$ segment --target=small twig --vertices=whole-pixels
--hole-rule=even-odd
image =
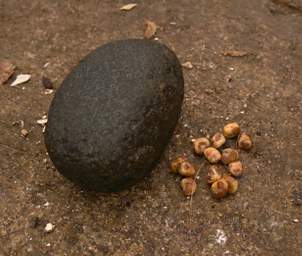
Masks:
[[[193,205],[193,193],[190,198],[190,204],[189,219],[189,223],[192,223],[192,219]],[[196,182],[196,180],[201,170],[202,166],[202,164],[200,164],[200,166],[196,173],[196,174],[194,178],[194,182]]]

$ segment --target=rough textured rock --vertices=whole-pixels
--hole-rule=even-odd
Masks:
[[[129,187],[150,173],[158,161],[173,132],[180,114],[183,97],[183,79],[181,67],[175,54],[164,45],[147,40],[131,39],[109,43],[97,49],[82,60],[76,68],[68,75],[55,95],[49,110],[48,123],[45,134],[45,142],[51,159],[56,167],[63,175],[86,189],[107,192],[118,191]]]

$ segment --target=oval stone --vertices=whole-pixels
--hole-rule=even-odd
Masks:
[[[148,175],[158,162],[171,137],[180,114],[184,93],[182,72],[180,64],[175,54],[164,45],[148,40],[130,39],[113,42],[102,46],[91,53],[82,60],[67,77],[57,91],[49,109],[48,122],[45,133],[45,142],[50,158],[60,173],[75,183],[86,189],[104,192],[113,192],[126,189]]]

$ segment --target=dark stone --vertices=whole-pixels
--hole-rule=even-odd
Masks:
[[[48,77],[42,76],[42,84],[45,89],[53,89],[54,87],[53,88],[53,83]]]
[[[41,221],[39,217],[37,216],[31,216],[28,221],[29,227],[34,229],[38,227],[41,223]]]
[[[293,204],[296,206],[302,206],[302,186],[301,186],[292,192],[293,198]]]
[[[84,58],[74,70],[68,75],[55,95],[49,110],[48,122],[45,134],[45,142],[51,159],[58,170],[66,177],[86,189],[107,192],[119,191],[129,187],[148,175],[158,162],[171,137],[180,114],[183,97],[183,78],[180,64],[174,53],[165,46],[156,42],[148,40],[132,39],[109,43],[97,49]]]

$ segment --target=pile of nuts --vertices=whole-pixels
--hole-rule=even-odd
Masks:
[[[204,137],[193,140],[194,152],[200,156],[204,156],[210,165],[207,176],[207,182],[210,186],[211,192],[214,198],[220,199],[230,194],[236,193],[239,184],[237,178],[241,177],[243,173],[243,165],[239,158],[239,150],[243,150],[247,151],[252,148],[253,144],[251,137],[244,132],[242,132],[238,123],[234,122],[224,126],[222,134],[219,132],[214,134],[210,139]],[[171,162],[171,168],[172,172],[180,174],[183,177],[180,183],[182,189],[185,196],[192,196],[195,192],[197,188],[196,179],[197,173],[193,165],[187,161],[185,157],[179,156]],[[230,148],[221,148],[226,143],[227,139],[234,139],[237,138],[236,149]],[[224,172],[226,168],[228,172]]]

